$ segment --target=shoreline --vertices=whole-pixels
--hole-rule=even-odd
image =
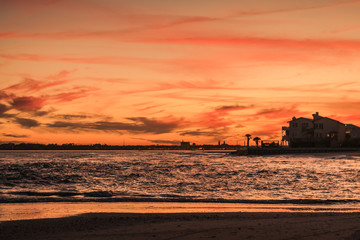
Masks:
[[[297,148],[285,147],[271,147],[267,148],[255,147],[251,147],[243,149],[237,150],[231,153],[232,155],[239,156],[255,156],[278,155],[298,155],[305,154],[328,153],[359,153],[360,149],[360,148],[333,148],[329,147],[327,148],[311,147],[305,148],[301,147]]]
[[[360,238],[360,213],[308,212],[241,212],[233,213],[149,213],[143,214],[137,213],[94,213],[82,214],[70,217],[12,221],[0,222],[0,239],[15,239],[19,240],[34,239],[87,239],[91,240],[110,239],[125,239],[129,240],[148,239],[232,239],[327,239],[342,239],[351,240]]]
[[[339,213],[360,213],[360,203],[324,204],[296,204],[284,203],[280,204],[258,203],[231,203],[177,202],[84,202],[40,202],[36,203],[0,203],[0,222],[5,221],[30,220],[50,218],[55,218],[70,217],[81,214],[113,213],[116,214],[156,214],[203,213],[252,213],[250,212],[267,213],[273,212],[282,213],[322,213],[326,212]]]

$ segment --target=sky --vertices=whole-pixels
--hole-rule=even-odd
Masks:
[[[62,143],[127,145],[176,144],[183,140],[203,144],[216,144],[219,140],[231,144],[244,144],[246,133],[264,140],[281,140],[281,128],[294,116],[310,117],[316,112],[343,122],[360,126],[360,0],[309,0],[299,1],[277,0],[176,0],[170,1],[154,0],[2,0],[0,7],[0,142]]]

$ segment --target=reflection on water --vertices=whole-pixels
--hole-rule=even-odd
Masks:
[[[197,151],[1,151],[0,156],[0,202],[67,201],[161,201],[245,202],[268,203],[345,203],[349,201],[359,201],[360,197],[360,153],[344,153],[248,157],[244,156],[235,156]]]
[[[139,203],[98,203],[94,202],[92,203],[9,203],[0,205],[0,221],[23,220],[27,219],[56,218],[65,217],[87,213],[214,213],[237,212],[360,212],[360,204],[344,205],[333,205],[330,207],[326,205],[307,205],[305,208],[303,205],[287,204],[252,204],[230,203],[177,203],[171,202],[165,203],[149,202]]]

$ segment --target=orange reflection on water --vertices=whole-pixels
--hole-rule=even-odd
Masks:
[[[360,204],[334,205],[306,205],[284,204],[256,204],[234,203],[184,203],[162,202],[128,202],[124,203],[119,203],[12,203],[0,204],[0,221],[33,219],[48,218],[56,218],[65,217],[87,213],[211,213],[242,212],[360,212]]]

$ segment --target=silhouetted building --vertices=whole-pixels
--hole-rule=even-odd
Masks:
[[[290,147],[342,147],[346,140],[345,135],[346,129],[345,124],[333,119],[326,117],[321,117],[317,111],[313,116],[313,119],[305,118],[302,117],[298,118],[294,117],[289,123],[289,127],[283,127],[283,141],[287,141]]]
[[[186,142],[182,141],[180,144],[180,146],[185,148],[190,147],[190,142]]]
[[[265,140],[261,141],[261,147],[264,148],[270,148],[279,147],[280,145],[278,140]]]
[[[346,138],[350,138],[355,139],[360,138],[360,127],[356,126],[352,124],[346,124],[345,126],[346,134]]]
[[[345,142],[345,146],[350,147],[360,147],[360,127],[356,126],[352,124],[346,124],[345,127],[345,137],[346,141]]]

